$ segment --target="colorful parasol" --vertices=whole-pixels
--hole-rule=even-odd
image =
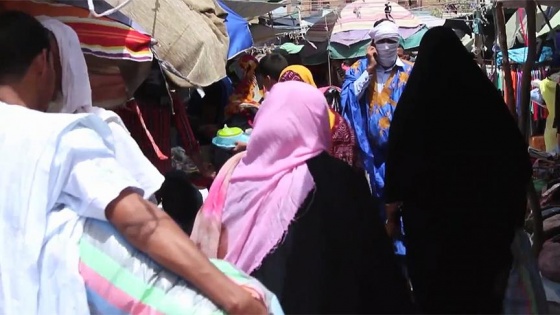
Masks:
[[[43,15],[58,19],[73,28],[76,32],[81,43],[82,49],[85,54],[90,54],[101,58],[118,59],[122,59],[140,62],[152,61],[153,57],[151,50],[151,46],[152,40],[150,36],[129,26],[105,17],[99,18],[90,18],[87,10],[69,5],[57,3],[50,3],[30,0],[24,1],[16,1],[0,0],[0,9],[5,10],[19,10],[35,16]]]
[[[389,17],[398,25],[401,36],[405,39],[414,34],[423,27],[421,20],[416,17],[408,10],[394,2],[383,0],[360,0],[348,4],[339,12],[334,12],[326,16],[321,20],[313,25],[307,32],[308,39],[314,41],[322,41],[319,37],[330,37],[330,41],[349,46],[369,38],[368,34],[376,21],[387,18],[386,10],[390,5],[390,13]],[[319,36],[322,31],[323,36]]]
[[[340,17],[334,25],[331,38],[331,42],[336,42],[349,45],[368,38],[368,34],[376,21],[387,18],[386,10],[388,1],[384,0],[366,0],[364,1],[356,1],[345,6],[340,13]],[[394,2],[389,2],[390,12],[389,17],[395,21],[403,38],[407,38],[417,32],[422,26],[422,22],[409,11],[403,7]]]
[[[22,11],[34,16],[48,16],[57,19],[71,27],[77,34],[88,65],[88,69],[92,88],[94,105],[104,107],[114,107],[122,104],[133,95],[132,94],[146,77],[149,72],[152,61],[154,57],[151,48],[153,42],[151,36],[140,30],[122,22],[128,20],[122,17],[119,22],[111,18],[103,17],[99,18],[91,17],[88,10],[67,4],[30,0],[11,1],[7,0],[0,0],[0,10],[15,10]]]

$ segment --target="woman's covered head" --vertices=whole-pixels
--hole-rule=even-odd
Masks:
[[[390,130],[390,142],[400,137],[399,135],[409,129],[416,131],[414,136],[419,138],[412,144],[428,156],[432,156],[435,150],[441,151],[462,148],[474,148],[487,137],[488,128],[498,126],[496,122],[510,117],[502,117],[506,108],[503,98],[476,63],[453,30],[445,27],[436,27],[429,30],[422,39],[416,61],[396,108]],[[452,130],[452,141],[430,141],[432,137],[448,134]]]
[[[429,30],[422,39],[417,58],[396,110],[412,109],[412,107],[430,109],[441,115],[450,115],[451,111],[459,111],[464,110],[464,106],[473,106],[481,103],[482,90],[487,91],[484,95],[485,100],[492,99],[493,103],[499,101],[498,93],[486,76],[476,63],[453,30],[445,27],[436,27]],[[460,105],[470,103],[470,105]]]
[[[474,61],[471,54],[469,53],[453,30],[445,27],[436,27],[429,30],[424,36],[419,47],[418,55],[413,70],[418,69],[424,71],[431,71],[432,73],[457,72],[462,69],[466,69],[471,70],[478,67]]]
[[[280,160],[290,157],[297,157],[305,160],[313,157],[328,149],[330,145],[330,131],[326,99],[320,91],[307,83],[291,81],[276,84],[271,91],[260,108],[255,119],[255,124],[245,159],[249,162],[260,157]]]
[[[310,70],[306,67],[302,65],[292,65],[285,68],[280,75],[279,82],[293,81],[297,81],[304,82],[313,86],[313,87],[317,87],[312,74]]]

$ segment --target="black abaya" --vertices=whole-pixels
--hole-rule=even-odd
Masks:
[[[365,177],[357,174],[345,163],[324,153],[306,162],[316,185],[300,208],[283,241],[272,253],[265,258],[261,266],[252,274],[278,296],[286,314],[373,314],[412,313],[410,295],[393,253],[392,246],[376,213],[377,208],[370,193]]]
[[[404,230],[406,235],[408,267],[417,302],[423,313],[497,314],[501,312],[505,284],[512,260],[510,249],[515,229],[522,226],[525,210],[525,188],[530,181],[531,169],[526,145],[500,94],[480,69],[452,30],[437,26],[427,32],[422,41],[418,58],[396,110],[391,124],[385,179],[385,199],[389,202],[402,202]]]

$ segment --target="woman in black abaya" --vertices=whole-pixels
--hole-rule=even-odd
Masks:
[[[427,32],[420,45],[419,54],[405,90],[400,99],[390,129],[389,150],[386,171],[385,199],[389,202],[401,202],[407,245],[408,266],[416,300],[423,313],[497,314],[501,312],[504,292],[512,261],[510,249],[515,229],[522,226],[526,206],[525,189],[530,180],[531,169],[526,145],[500,94],[477,65],[451,29],[436,27]]]

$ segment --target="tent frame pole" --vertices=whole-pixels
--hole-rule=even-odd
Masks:
[[[505,16],[503,7],[503,3],[497,1],[495,9],[495,14],[497,23],[498,39],[499,46],[502,53],[502,68],[504,72],[505,87],[505,91],[507,98],[507,105],[510,112],[517,122],[518,118],[516,111],[515,97],[512,77],[511,72],[511,68],[508,49],[505,22]]]
[[[536,20],[537,6],[535,0],[526,0],[525,8],[527,19],[527,36],[528,40],[527,47],[528,50],[527,59],[523,68],[521,92],[521,119],[519,125],[528,143],[530,138],[529,121],[529,111],[531,84],[531,74],[537,59],[536,45],[537,47],[536,36]],[[539,198],[534,186],[531,182],[527,190],[529,206],[531,210],[533,218],[533,250],[536,257],[540,252],[544,241],[543,222],[541,208],[539,202]]]

